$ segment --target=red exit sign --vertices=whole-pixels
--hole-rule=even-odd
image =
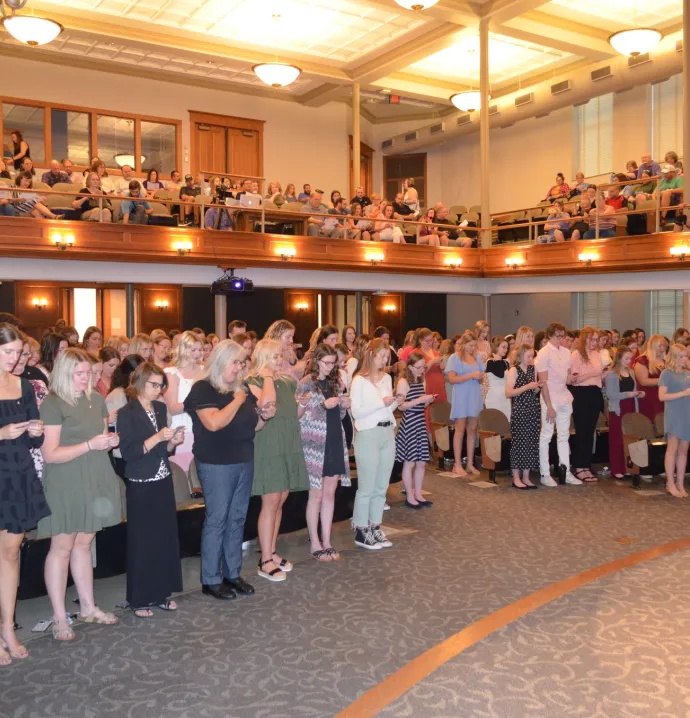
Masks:
[[[388,100],[389,104],[400,104],[400,96],[392,94],[388,96]]]

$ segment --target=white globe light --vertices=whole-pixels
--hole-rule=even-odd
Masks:
[[[451,95],[450,100],[455,107],[460,110],[466,112],[472,112],[481,108],[481,93],[478,91],[465,91]],[[492,96],[488,95],[488,100],[490,100]]]
[[[13,15],[2,20],[5,29],[17,40],[25,44],[32,46],[37,46],[49,43],[56,39],[63,29],[61,25],[55,21],[39,17],[20,15]]]
[[[297,79],[301,73],[300,69],[292,65],[277,63],[265,63],[253,66],[253,70],[260,80],[272,87],[284,87],[289,85]]]
[[[130,154],[119,154],[114,156],[114,158],[119,167],[128,166],[135,168],[135,156]],[[146,157],[142,155],[140,157],[140,161],[142,165],[145,161]]]
[[[620,54],[633,57],[644,54],[650,51],[660,42],[662,35],[659,31],[648,28],[636,28],[617,32],[609,37],[609,42],[614,49]]]
[[[419,11],[430,8],[436,4],[439,0],[396,0],[397,4],[406,9],[415,11]]]

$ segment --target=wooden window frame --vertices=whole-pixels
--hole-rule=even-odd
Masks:
[[[388,172],[388,165],[387,160],[391,160],[401,158],[407,158],[423,156],[424,158],[424,168],[423,175],[425,195],[423,206],[420,199],[420,207],[428,208],[428,200],[427,163],[427,152],[422,152],[418,153],[410,153],[408,154],[402,153],[394,155],[384,155],[383,160],[383,184],[384,196],[387,192],[387,187],[389,179]],[[403,178],[391,177],[390,180],[399,179]],[[388,201],[393,201],[393,198]]]
[[[135,157],[135,165],[134,172],[140,175],[145,174],[141,167],[141,121],[174,125],[176,134],[174,168],[182,172],[180,164],[182,160],[182,120],[130,113],[113,110],[108,110],[57,103],[49,103],[0,95],[0,106],[5,103],[21,105],[29,107],[44,108],[44,136],[45,160],[42,164],[48,165],[53,158],[52,151],[51,110],[72,111],[90,115],[90,153],[98,152],[97,127],[97,119],[99,115],[120,118],[134,121]],[[4,136],[4,115],[0,111],[0,137]],[[108,174],[117,176],[122,174],[120,169],[108,169]],[[83,171],[88,167],[74,164],[74,170]],[[170,174],[161,173],[161,178],[170,180]]]

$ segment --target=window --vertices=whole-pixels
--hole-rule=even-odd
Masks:
[[[141,139],[142,171],[155,169],[160,173],[169,173],[176,168],[176,126],[162,123],[141,121]]]
[[[584,292],[580,294],[580,305],[579,327],[592,326],[601,329],[610,329],[612,324],[611,319],[611,292]]]
[[[681,158],[683,155],[683,80],[682,75],[675,75],[667,80],[652,86],[652,157],[661,163],[667,151],[674,150]]]
[[[45,162],[44,115],[44,108],[17,104],[3,103],[3,157],[13,157],[13,143],[11,137],[11,133],[16,130],[21,132],[30,149],[30,155],[35,165]]]
[[[91,157],[91,118],[90,113],[51,109],[52,158],[59,160],[69,158],[74,165],[89,165]]]
[[[414,178],[420,204],[425,207],[426,191],[426,153],[413,154],[384,157],[384,182],[385,196],[389,198],[395,198],[396,193],[403,191],[402,184],[405,178]]]
[[[98,149],[96,154],[108,169],[118,169],[124,165],[136,166],[135,151],[134,120],[104,115],[98,115],[97,124],[97,135]]]
[[[582,171],[586,177],[594,177],[601,174],[609,174],[613,168],[612,146],[613,142],[613,92],[590,100],[585,104],[574,108],[576,133],[576,150],[575,154],[578,164],[575,171]]]
[[[670,339],[677,328],[683,326],[683,290],[657,290],[650,292],[651,297],[651,332],[654,334],[660,334]]]

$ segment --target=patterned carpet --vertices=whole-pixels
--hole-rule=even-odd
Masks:
[[[146,623],[127,613],[117,627],[79,626],[75,642],[63,646],[44,636],[30,642],[31,658],[1,670],[0,716],[32,717],[225,718],[330,717],[412,658],[481,617],[529,593],[591,567],[687,535],[687,504],[662,496],[640,497],[640,493],[587,486],[519,493],[508,487],[481,489],[460,480],[430,475],[427,484],[435,507],[415,513],[397,504],[385,517],[390,526],[413,530],[394,537],[394,548],[377,552],[346,550],[342,562],[322,564],[312,561],[300,562],[284,584],[270,584],[255,577],[257,595],[223,605],[196,592],[182,596],[178,614],[161,614]],[[640,567],[639,595],[634,586],[613,577],[610,590],[600,582],[560,601],[573,601],[570,610],[551,604],[481,644],[443,668],[383,713],[399,716],[652,716],[679,715],[661,700],[636,713],[634,688],[647,702],[670,671],[686,677],[681,655],[683,637],[659,650],[664,631],[674,632],[683,613],[672,613],[668,602],[675,592],[687,606],[680,574],[672,581],[664,559]],[[591,603],[604,594],[603,606],[631,616],[657,636],[616,697],[610,684],[617,668],[604,669],[592,657],[600,648]],[[520,683],[531,686],[534,680],[514,679],[517,645],[530,662],[547,661],[546,680],[520,694]],[[611,647],[631,656],[645,639],[606,619],[616,634]],[[607,701],[629,706],[628,712],[607,713]],[[628,593],[634,608],[615,603]],[[551,617],[563,626],[551,630]]]

